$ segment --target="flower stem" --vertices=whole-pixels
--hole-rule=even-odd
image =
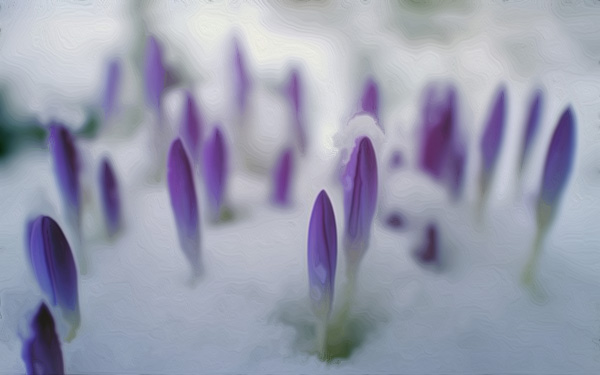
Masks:
[[[325,316],[324,318],[320,320],[317,326],[317,337],[318,353],[320,361],[326,361],[329,359],[327,341],[327,332],[328,320]]]
[[[521,281],[525,286],[529,287],[533,286],[535,274],[535,268],[537,264],[541,251],[546,231],[545,226],[538,226],[532,252],[527,263],[523,273]]]

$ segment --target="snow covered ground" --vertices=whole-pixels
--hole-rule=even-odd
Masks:
[[[600,367],[600,233],[596,227],[599,212],[600,116],[600,6],[593,2],[514,2],[433,4],[413,2],[283,2],[272,4],[166,2],[154,4],[118,2],[59,4],[1,1],[0,6],[0,76],[16,114],[32,115],[44,123],[55,117],[75,128],[84,122],[86,107],[99,101],[107,61],[116,55],[124,59],[124,82],[120,96],[120,115],[95,139],[78,141],[84,160],[84,247],[90,262],[89,272],[80,278],[81,329],[73,342],[61,344],[67,373],[597,373]],[[323,364],[314,353],[314,318],[309,304],[306,251],[309,215],[318,192],[325,187],[331,196],[341,241],[343,230],[342,190],[337,175],[344,148],[353,145],[356,134],[371,134],[379,162],[380,192],[371,245],[361,265],[351,327],[356,346],[348,358]],[[166,128],[165,149],[177,132],[184,88],[196,94],[206,118],[205,136],[214,121],[223,121],[233,154],[228,199],[235,216],[231,222],[215,224],[206,219],[206,203],[200,177],[196,181],[201,210],[202,256],[206,273],[197,286],[190,283],[191,271],[179,247],[162,164],[156,163],[157,151],[152,149],[157,120],[144,106],[139,66],[147,33],[156,36],[165,49],[167,63],[177,71],[181,83],[169,89],[163,100]],[[71,242],[74,234],[66,223],[48,150],[27,149],[0,166],[0,335],[0,374],[25,372],[20,352],[28,321],[43,296],[28,265],[24,245],[25,222],[34,215],[49,214],[61,224]],[[431,81],[454,81],[459,86],[462,124],[468,139],[467,185],[462,199],[453,204],[444,189],[416,168],[417,137],[422,89]],[[558,117],[569,104],[574,108],[577,130],[575,165],[557,217],[547,237],[536,273],[545,297],[538,299],[519,282],[535,236],[535,200],[547,147]],[[270,169],[283,146],[293,139],[285,102],[280,92],[291,66],[299,67],[306,90],[308,154],[297,160],[292,207],[283,209],[270,206]],[[508,90],[508,122],[501,157],[483,217],[476,216],[480,137],[495,91],[503,82]],[[115,241],[106,239],[96,190],[98,166],[102,155],[110,156],[120,182],[125,218],[125,229]],[[242,137],[232,114],[231,57],[233,36],[241,41],[253,82],[246,133]],[[537,86],[544,90],[545,100],[541,126],[521,186],[516,181],[516,164],[530,95]],[[438,222],[446,268],[439,274],[423,267],[411,257],[429,220]],[[372,74],[380,84],[382,133],[367,116],[351,120],[366,75]],[[406,227],[397,231],[384,225],[388,214],[397,210],[407,218]],[[406,161],[401,170],[389,170],[389,155],[400,148]],[[344,254],[340,247],[336,298],[344,286]],[[61,337],[67,328],[55,312]]]

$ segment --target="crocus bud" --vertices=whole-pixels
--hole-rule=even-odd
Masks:
[[[104,158],[101,163],[99,176],[100,192],[100,196],[101,204],[104,215],[106,227],[109,236],[113,236],[118,230],[121,224],[121,205],[119,195],[119,189],[116,177],[112,167],[108,159]]]
[[[548,150],[543,173],[537,210],[537,219],[539,227],[544,228],[549,225],[555,213],[561,196],[571,172],[575,150],[575,120],[570,106],[562,114],[554,131]]]
[[[404,215],[399,212],[393,212],[389,214],[388,213],[387,219],[386,217],[385,223],[389,228],[397,230],[404,228],[406,225],[406,219]]]
[[[161,47],[157,41],[153,36],[150,36],[147,41],[145,53],[144,78],[146,90],[145,91],[147,104],[158,112],[160,113],[160,103],[163,91],[165,87],[166,79],[166,70],[164,65]]]
[[[292,115],[292,120],[296,135],[298,146],[301,153],[304,153],[306,149],[306,134],[304,121],[303,94],[298,70],[292,70],[286,92],[288,98],[290,103]]]
[[[64,374],[64,366],[62,352],[60,342],[56,333],[54,320],[47,306],[43,302],[39,308],[31,323],[31,336],[23,342],[22,356],[26,369],[28,375],[55,375]]]
[[[290,203],[290,194],[292,170],[293,166],[292,159],[292,150],[288,148],[281,155],[273,171],[273,192],[272,201],[278,205],[284,206]]]
[[[425,237],[424,241],[420,247],[415,251],[414,255],[418,262],[419,262],[425,266],[433,266],[438,268],[441,266],[440,261],[438,238],[438,233],[437,226],[431,222],[427,227],[425,233]]]
[[[532,142],[536,133],[541,115],[543,100],[543,94],[541,90],[537,90],[535,93],[530,106],[528,114],[522,146],[519,161],[519,170],[522,172],[525,162],[529,154]]]
[[[505,89],[503,86],[499,91],[496,97],[491,111],[481,140],[480,147],[482,158],[482,166],[480,178],[480,190],[483,196],[487,192],[488,186],[498,160],[503,137],[505,121],[506,106],[505,101]]]
[[[319,194],[314,204],[310,219],[308,235],[308,268],[310,296],[315,314],[320,317],[326,318],[330,315],[333,300],[335,276],[337,260],[337,236],[336,223],[333,208],[330,200],[326,192],[323,189]]]
[[[456,126],[455,122],[456,102],[456,94],[454,88],[450,87],[446,90],[442,90],[436,86],[431,86],[426,90],[422,115],[421,136],[421,143],[419,159],[419,165],[421,169],[432,177],[437,180],[443,180],[446,174],[448,161],[453,149],[453,142]]]
[[[358,140],[347,165],[343,177],[345,220],[345,245],[350,265],[356,267],[368,246],[372,223],[376,208],[378,184],[377,162],[373,145],[368,137],[363,137]]]
[[[120,66],[118,60],[114,60],[109,64],[105,86],[103,99],[102,106],[104,113],[104,118],[107,119],[115,112],[118,95],[119,85],[121,78],[121,71]]]
[[[61,194],[69,212],[78,220],[80,208],[79,158],[73,137],[70,133],[64,126],[57,124],[50,125],[49,147],[53,158],[55,174]]]
[[[239,41],[236,39],[234,42],[234,50],[233,61],[235,98],[238,108],[239,113],[244,113],[246,109],[251,83],[247,70],[246,63]]]
[[[59,226],[52,218],[45,216],[40,216],[28,224],[28,235],[26,239],[28,247],[28,256],[38,284],[53,306],[59,306],[65,318],[71,325],[71,331],[67,340],[72,339],[80,325],[80,315],[78,297],[77,273],[74,259],[68,242],[63,232]]]
[[[366,113],[372,116],[380,126],[379,109],[379,90],[377,84],[371,76],[366,81],[364,85],[363,92],[361,99],[360,107],[361,111]]]
[[[190,92],[187,92],[185,103],[181,120],[180,132],[181,138],[192,160],[192,164],[199,163],[200,157],[200,150],[202,142],[204,125],[202,117],[195,102],[193,97]]]
[[[209,203],[209,207],[215,220],[218,221],[224,199],[227,179],[227,152],[224,137],[219,126],[216,126],[211,136],[204,145],[203,156],[203,169],[206,188]]]
[[[404,163],[404,158],[402,152],[398,150],[395,150],[391,155],[389,161],[389,168],[392,170],[398,169],[402,167]]]
[[[198,207],[195,187],[190,162],[180,139],[176,139],[171,145],[168,156],[167,175],[169,193],[172,207],[177,228],[180,245],[184,253],[191,265],[195,276],[198,276],[201,272],[200,257],[200,233]]]

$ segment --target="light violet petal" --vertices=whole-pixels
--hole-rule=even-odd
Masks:
[[[287,148],[281,155],[273,171],[273,196],[272,198],[273,202],[279,205],[285,205],[289,204],[290,200],[291,179],[293,166],[292,158],[293,154],[291,149]]]
[[[430,223],[427,227],[425,233],[425,237],[424,242],[416,251],[414,255],[418,262],[424,265],[431,265],[435,266],[439,268],[441,265],[441,261],[439,251],[439,245],[438,230],[436,224]]]
[[[379,92],[378,85],[372,77],[369,77],[366,81],[363,90],[361,101],[361,110],[369,114],[380,124],[379,111]]]
[[[119,189],[116,176],[110,162],[106,157],[101,161],[99,181],[100,185],[100,197],[102,208],[104,213],[105,221],[108,232],[111,236],[115,234],[121,225],[121,205],[119,193]]]
[[[102,106],[104,113],[105,118],[109,118],[115,111],[118,98],[118,94],[121,77],[121,72],[120,65],[118,60],[114,60],[109,64],[107,73],[106,84],[104,91],[103,101]]]
[[[239,42],[236,38],[234,41],[234,51],[233,60],[234,78],[235,96],[239,112],[242,113],[246,110],[248,99],[251,82],[247,70],[246,62]]]
[[[198,163],[200,158],[200,150],[203,139],[203,131],[204,125],[202,116],[198,108],[192,95],[188,92],[186,94],[186,98],[183,113],[181,119],[181,123],[180,130],[181,138],[192,159],[192,164]]]
[[[22,356],[26,369],[28,375],[47,375],[57,375],[64,374],[64,368],[63,357],[60,342],[56,332],[54,320],[47,306],[42,303],[33,319],[31,323],[31,336],[23,343]]]
[[[145,53],[144,78],[146,87],[146,99],[149,106],[160,112],[160,103],[162,94],[165,87],[166,75],[166,70],[164,66],[161,46],[153,36],[150,36],[147,41]]]
[[[77,275],[76,266],[70,246],[61,228],[52,218],[45,216],[39,216],[29,226],[30,230],[29,255],[31,264],[37,280],[41,288],[48,297],[53,305],[58,305],[68,315],[79,315]]]
[[[345,171],[343,179],[346,233],[346,237],[353,245],[359,245],[362,251],[366,250],[369,240],[372,222],[375,213],[377,198],[378,183],[377,164],[375,153],[372,143],[368,137],[361,137],[357,142]]]
[[[198,205],[192,171],[188,157],[180,139],[176,139],[171,145],[168,156],[167,175],[168,188],[172,207],[177,228],[180,244],[184,253],[191,264],[194,271],[198,270],[200,258],[200,242]]]
[[[303,97],[303,93],[298,70],[292,70],[286,92],[289,99],[292,112],[293,123],[299,148],[302,153],[305,152],[306,146],[306,134],[304,120]]]
[[[575,121],[572,109],[569,106],[562,114],[554,131],[547,153],[542,179],[540,195],[540,205],[550,207],[554,210],[566,185],[571,172],[574,159],[575,149]]]
[[[311,214],[308,233],[308,270],[310,294],[314,310],[317,315],[324,314],[325,316],[329,315],[332,306],[337,260],[337,234],[336,223],[333,208],[330,200],[326,192],[322,190],[317,197]]]
[[[404,164],[404,157],[401,151],[397,150],[393,151],[390,157],[389,164],[390,169],[394,170],[397,169],[401,168]]]
[[[456,101],[456,93],[453,87],[446,89],[433,85],[426,89],[422,116],[421,139],[419,162],[420,168],[435,179],[442,180],[446,173],[448,162],[448,157],[452,152],[455,135],[457,127],[455,123]]]
[[[485,128],[481,141],[480,148],[482,156],[482,172],[487,175],[491,175],[493,171],[494,167],[497,162],[502,142],[504,130],[506,112],[505,95],[505,90],[503,86],[499,91],[496,97]]]
[[[77,151],[73,137],[69,131],[63,126],[58,124],[50,124],[49,146],[53,160],[55,174],[59,187],[63,199],[68,206],[78,212],[80,205],[79,161],[78,151]]]
[[[219,126],[216,126],[211,136],[207,141],[204,147],[203,156],[203,166],[204,178],[209,201],[210,207],[214,215],[218,215],[221,209],[223,202],[226,187],[227,175],[227,153],[224,136]]]

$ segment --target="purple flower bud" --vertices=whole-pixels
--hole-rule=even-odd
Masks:
[[[426,229],[425,237],[425,241],[420,248],[417,249],[414,254],[415,258],[421,263],[425,265],[431,265],[439,267],[440,266],[438,237],[438,233],[437,226],[431,222]]]
[[[387,218],[385,222],[388,227],[394,229],[400,229],[406,226],[406,220],[404,216],[404,215],[398,212],[393,212],[388,215]]]
[[[456,101],[456,93],[452,86],[445,91],[441,90],[434,86],[432,86],[426,91],[423,112],[423,119],[421,143],[419,162],[420,167],[428,174],[438,180],[442,180],[446,173],[449,156],[452,152],[456,129],[455,123]]]
[[[490,179],[499,156],[503,136],[506,110],[505,99],[505,88],[501,87],[497,95],[489,117],[481,140],[480,147],[482,155],[481,188],[485,192]]]
[[[319,194],[314,204],[310,219],[308,235],[308,267],[310,296],[315,314],[322,317],[328,317],[330,313],[333,300],[335,276],[337,260],[337,234],[335,216],[331,202],[326,192],[323,189]]]
[[[306,135],[304,126],[303,97],[302,89],[300,81],[299,72],[295,69],[293,69],[287,87],[287,95],[289,99],[292,110],[293,123],[297,137],[298,145],[301,152],[304,153],[306,148]]]
[[[394,150],[390,157],[389,166],[392,170],[401,168],[404,163],[404,158],[402,152],[398,150]]]
[[[226,189],[227,171],[227,152],[223,134],[219,126],[216,126],[211,137],[207,141],[204,146],[203,161],[204,162],[203,169],[207,193],[208,195],[209,205],[214,217],[218,219],[222,206]]]
[[[118,185],[116,177],[112,167],[108,159],[104,158],[101,163],[99,176],[100,190],[100,195],[101,203],[104,214],[106,226],[109,236],[113,236],[118,230],[121,224],[121,208]]]
[[[200,150],[202,142],[204,125],[202,117],[190,92],[186,93],[186,94],[186,101],[181,120],[181,126],[180,130],[181,138],[185,145],[188,152],[192,159],[192,165],[200,161]]]
[[[40,216],[28,224],[28,235],[27,239],[28,256],[38,283],[52,305],[58,305],[66,318],[71,324],[71,337],[74,335],[80,324],[80,316],[78,298],[77,273],[74,259],[68,242],[63,232],[59,226],[52,218],[45,216]]]
[[[350,262],[358,263],[368,245],[372,223],[376,208],[378,184],[377,163],[375,152],[369,137],[361,137],[357,142],[346,168],[343,178],[346,241],[348,246]]]
[[[104,113],[105,119],[110,117],[114,112],[116,108],[117,97],[118,95],[119,85],[121,78],[121,71],[120,66],[118,60],[114,60],[109,64],[102,106]]]
[[[64,201],[69,209],[79,215],[80,205],[79,163],[79,158],[73,137],[70,133],[64,126],[57,124],[50,125],[49,146],[53,159],[56,178]]]
[[[234,53],[233,60],[234,78],[235,96],[239,112],[242,113],[246,110],[251,83],[247,70],[245,59],[238,40],[234,40]]]
[[[47,306],[43,302],[39,308],[31,323],[31,336],[23,342],[22,357],[25,363],[27,374],[31,375],[35,374],[46,375],[64,374],[64,365],[60,342],[57,335],[53,318]]]
[[[283,206],[290,203],[290,196],[291,178],[293,165],[292,160],[292,150],[288,148],[281,155],[273,171],[273,195],[272,200],[275,204]]]
[[[180,139],[176,139],[171,145],[168,156],[167,177],[171,203],[177,227],[180,245],[190,264],[196,276],[200,273],[200,233],[198,207],[194,182],[190,162]]]
[[[530,105],[530,109],[528,114],[525,131],[525,135],[523,141],[519,163],[521,172],[523,168],[531,147],[530,147],[534,137],[537,131],[538,126],[541,115],[541,111],[543,102],[543,94],[541,90],[536,90],[534,97]]]
[[[166,70],[164,66],[161,47],[157,41],[153,36],[150,36],[147,41],[145,55],[144,77],[146,86],[146,99],[149,106],[160,112],[160,103],[162,94],[165,87],[166,75]]]
[[[378,86],[372,77],[369,77],[365,83],[361,100],[361,111],[365,112],[373,117],[381,127],[380,121],[379,114],[379,93]]]
[[[564,111],[559,120],[552,137],[548,150],[545,163],[542,180],[537,212],[539,225],[548,225],[555,211],[561,195],[565,187],[571,171],[574,158],[575,146],[575,120],[570,106]]]

